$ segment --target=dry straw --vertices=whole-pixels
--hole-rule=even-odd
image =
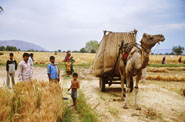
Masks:
[[[57,55],[54,55],[54,52],[33,52],[34,54],[34,63],[37,64],[46,64],[50,63],[49,58],[51,56],[55,56],[55,58],[56,62],[61,63],[62,63],[62,60],[64,60],[66,53],[57,53]],[[93,62],[95,58],[95,54],[89,53],[72,53],[72,55],[75,61],[76,61],[75,63],[76,65],[89,64],[93,64]],[[2,51],[3,55],[0,55],[0,64],[6,64],[7,59],[9,59],[9,53],[11,52],[3,52]],[[23,52],[14,52],[14,58],[18,61],[16,62],[20,62],[22,59]]]
[[[176,81],[180,82],[181,81],[185,81],[185,75],[149,75],[145,78],[148,80],[152,80],[165,81]]]
[[[0,88],[0,108],[1,106],[0,113],[0,121],[5,122],[9,121],[18,122],[54,122],[60,120],[62,120],[63,112],[63,108],[62,93],[61,89],[58,84],[53,83],[41,82],[33,81],[28,83],[22,82],[15,85],[12,91],[8,89],[2,88]]]
[[[167,68],[159,68],[151,67],[147,67],[147,72],[156,72],[154,73],[159,72],[163,72],[168,73],[168,72]]]

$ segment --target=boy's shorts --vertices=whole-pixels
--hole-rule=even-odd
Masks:
[[[72,99],[73,98],[77,98],[77,91],[72,91],[71,94]]]

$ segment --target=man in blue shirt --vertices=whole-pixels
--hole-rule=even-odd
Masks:
[[[55,64],[55,57],[53,56],[50,57],[50,62],[52,63],[48,64],[47,69],[48,77],[50,82],[53,82],[58,83],[60,80],[60,71],[58,67],[57,68],[57,64]]]

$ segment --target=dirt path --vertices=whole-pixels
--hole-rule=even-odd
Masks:
[[[122,108],[123,104],[122,100],[121,102],[117,100],[120,99],[120,91],[121,93],[120,85],[113,85],[110,87],[107,86],[107,89],[105,93],[99,92],[99,84],[98,79],[94,78],[88,70],[85,70],[81,72],[82,78],[81,83],[81,87],[83,90],[87,99],[88,104],[98,113],[99,117],[100,120],[104,122],[133,122],[144,121],[149,122],[154,121],[154,122],[158,121],[181,122],[185,122],[185,97],[184,97],[177,93],[173,91],[161,87],[159,83],[158,84],[152,83],[156,81],[149,81],[140,84],[139,95],[139,104],[142,109],[141,111],[138,111],[134,109],[134,92],[130,94],[129,104],[130,108],[130,109],[126,110]]]
[[[87,99],[87,104],[93,109],[97,112],[100,121],[105,122],[144,122],[154,122],[158,121],[159,122],[163,121],[176,122],[185,122],[185,98],[179,94],[171,90],[169,90],[159,85],[164,83],[162,82],[157,83],[153,83],[156,81],[146,81],[145,83],[141,83],[139,88],[139,104],[143,110],[137,112],[134,108],[134,92],[130,94],[129,105],[130,109],[126,110],[122,108],[123,102],[117,100],[120,99],[120,93],[121,92],[120,85],[112,85],[111,87],[107,87],[107,92],[103,93],[99,91],[99,85],[98,81],[91,73],[89,69],[83,69],[79,71],[81,88]],[[46,72],[46,68],[40,67],[35,67],[34,72],[34,79],[47,81],[48,80]],[[0,86],[3,86],[5,79],[6,81],[6,76],[5,67],[0,66]],[[67,80],[63,83],[64,95],[70,98],[66,89],[70,86],[70,81]],[[166,85],[170,85],[170,82],[165,82]],[[77,116],[72,120],[78,119],[78,116],[74,115]],[[16,75],[16,82],[17,80],[17,73]],[[181,83],[177,84],[181,86]],[[176,84],[173,82],[174,86]]]

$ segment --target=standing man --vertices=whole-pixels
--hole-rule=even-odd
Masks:
[[[13,53],[10,53],[10,58],[11,59],[7,60],[6,66],[7,76],[7,80],[6,84],[9,89],[10,87],[10,76],[11,78],[12,86],[16,85],[15,84],[15,78],[14,80],[15,74],[15,70],[17,70],[17,63],[15,59],[14,61],[14,57]]]
[[[48,76],[49,80],[49,82],[53,82],[58,83],[60,80],[60,72],[59,68],[58,68],[56,63],[55,62],[55,57],[53,56],[50,57],[50,62],[52,63],[48,64],[47,69]]]
[[[32,78],[34,67],[34,62],[33,55],[34,57],[33,53],[30,53],[29,58],[28,60],[30,65],[31,71],[31,76]]]
[[[31,69],[30,65],[28,61],[29,57],[29,54],[28,53],[24,53],[23,56],[23,60],[19,63],[18,68],[18,75],[19,81],[22,81],[20,82],[25,81],[26,82],[31,81],[32,76],[31,75]]]

